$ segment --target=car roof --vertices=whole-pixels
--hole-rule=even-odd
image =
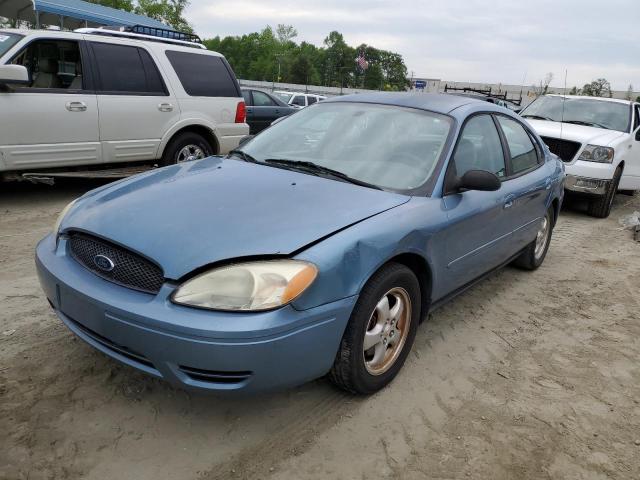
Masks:
[[[564,97],[568,99],[584,99],[591,100],[612,102],[616,103],[620,103],[628,105],[634,102],[629,100],[612,98],[606,97],[599,97],[579,95],[570,95],[552,94],[545,95],[543,96],[556,97]]]
[[[484,101],[473,98],[447,94],[425,93],[389,92],[375,92],[349,95],[327,99],[322,103],[341,102],[348,102],[371,103],[421,109],[443,114],[447,114],[456,109],[464,105],[472,104],[483,105],[489,103]]]

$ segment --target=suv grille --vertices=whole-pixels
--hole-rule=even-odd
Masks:
[[[148,293],[154,294],[159,291],[164,281],[163,272],[157,265],[130,251],[92,236],[80,233],[71,233],[69,241],[70,251],[73,258],[85,267],[97,275],[107,280],[129,288]],[[106,264],[106,268],[99,266],[97,260],[100,255]]]
[[[558,156],[563,162],[568,162],[572,161],[575,156],[582,145],[578,142],[577,142],[542,136],[542,140],[547,144],[551,152]]]

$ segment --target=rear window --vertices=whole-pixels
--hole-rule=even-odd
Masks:
[[[239,97],[235,79],[232,75],[223,58],[215,56],[175,51],[166,51],[166,55],[175,71],[186,93],[191,96],[214,97]]]

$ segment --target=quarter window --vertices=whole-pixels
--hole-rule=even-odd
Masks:
[[[316,103],[318,99],[314,96],[308,96],[307,98],[309,105]]]
[[[267,95],[265,93],[258,91],[253,91],[253,95],[254,101],[255,106],[276,106],[275,102]]]
[[[635,120],[633,128],[633,132],[634,131],[640,126],[640,107],[639,105],[635,105]]]
[[[108,93],[166,95],[165,87],[155,64],[148,52],[137,47],[95,42],[91,44],[97,65],[99,77],[99,92]]]
[[[239,93],[234,79],[223,59],[217,56],[174,51],[166,51],[166,55],[175,71],[186,93],[191,96],[214,97],[238,97]]]
[[[507,142],[511,158],[512,174],[517,174],[536,166],[538,163],[538,156],[531,138],[522,125],[511,119],[501,116],[497,117]]]
[[[295,105],[302,106],[302,107],[306,106],[305,99],[305,97],[300,95],[296,95],[290,103],[293,105]]]
[[[83,64],[81,58],[79,45],[77,41],[37,40],[29,44],[14,57],[10,64],[25,66],[29,73],[30,83],[26,86],[22,84],[19,88],[83,90]]]
[[[471,170],[484,170],[495,174],[499,177],[506,176],[505,160],[499,135],[492,117],[488,115],[479,115],[471,118],[465,125],[454,155],[454,163],[458,177]]]

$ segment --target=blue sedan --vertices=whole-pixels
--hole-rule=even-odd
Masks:
[[[506,109],[459,95],[379,94],[348,96],[323,102],[282,120],[225,157],[212,157],[159,169],[91,191],[64,208],[53,231],[38,244],[36,262],[41,285],[57,315],[82,340],[115,359],[182,388],[219,392],[255,392],[292,386],[326,375],[337,385],[353,393],[366,394],[380,390],[398,374],[412,346],[421,318],[492,271],[509,263],[531,271],[543,263],[563,198],[564,167],[525,121]]]

